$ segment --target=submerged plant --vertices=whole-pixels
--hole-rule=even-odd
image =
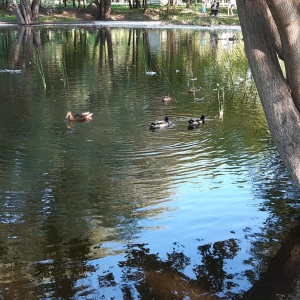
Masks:
[[[218,88],[217,86],[218,94],[217,92],[218,97],[219,109],[219,119],[222,123],[224,116],[224,98],[225,100],[224,88],[220,87],[219,83],[218,85],[217,83]],[[222,99],[220,96],[220,92],[222,92]]]
[[[195,102],[196,96],[196,91],[194,82],[198,79],[196,78],[191,78],[190,81],[192,81],[193,85],[191,90],[192,90],[194,102]]]
[[[40,74],[43,84],[44,89],[46,90],[47,85],[46,84],[45,75],[42,63],[40,54],[38,49],[36,49],[36,60],[34,59],[32,60],[35,65],[37,69]]]
[[[68,85],[68,79],[67,72],[66,68],[65,57],[63,57],[61,67],[61,73],[63,82],[65,87]]]
[[[161,71],[160,70],[161,75],[163,73],[166,78],[166,80],[167,80],[172,91],[172,95],[175,95],[175,93],[169,78],[166,73],[162,67],[159,67]],[[174,97],[175,102],[176,100],[176,98]]]

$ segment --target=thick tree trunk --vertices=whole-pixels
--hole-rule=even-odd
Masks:
[[[99,14],[99,18],[102,20],[108,20],[110,18],[111,8],[111,0],[98,0],[96,3],[96,4],[98,8]]]
[[[17,20],[19,24],[25,24],[25,20],[20,9],[18,4],[17,4],[16,0],[13,0],[14,8]]]
[[[110,18],[111,10],[111,0],[105,0],[105,3],[104,10],[105,8],[104,13],[104,19],[107,20]]]
[[[32,20],[35,24],[38,18],[39,14],[39,12],[40,0],[33,0],[31,6],[31,10]]]
[[[300,183],[300,120],[299,111],[297,108],[299,93],[297,83],[300,78],[298,74],[299,70],[299,58],[295,47],[299,47],[299,27],[292,32],[293,25],[286,21],[280,18],[275,14],[275,19],[269,9],[265,0],[237,0],[237,4],[244,40],[246,53],[257,88],[274,142],[284,162],[295,182]],[[274,13],[281,9],[285,9],[284,16],[294,3],[294,0],[287,0],[283,1],[275,0],[266,0],[275,6],[271,8]],[[277,54],[282,55],[287,69],[288,81],[285,78],[280,67]],[[281,28],[279,34],[276,30],[275,23],[279,19],[285,23],[285,28]],[[285,8],[279,3],[286,3]],[[292,79],[290,78],[297,75],[297,78]],[[292,8],[298,13],[299,10]],[[291,16],[293,21],[295,16]],[[296,63],[298,56],[298,65]]]
[[[40,0],[33,0],[31,6],[29,0],[20,0],[20,5],[18,5],[17,1],[13,0],[14,8],[15,12],[19,25],[31,25],[36,23],[39,14],[39,10]]]
[[[141,8],[141,4],[140,0],[136,0],[136,2],[135,0],[136,4],[135,8]]]
[[[277,26],[283,48],[282,57],[285,63],[286,72],[287,78],[288,83],[292,92],[292,97],[299,112],[300,110],[300,67],[299,69],[300,56],[300,1],[296,0],[283,1],[281,0],[266,0],[274,20]]]

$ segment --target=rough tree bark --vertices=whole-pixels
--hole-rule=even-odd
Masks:
[[[295,182],[300,184],[300,70],[299,66],[300,58],[300,0],[237,0],[237,4],[239,15],[245,46],[245,50],[247,55],[254,80],[256,84],[272,137],[280,155]],[[286,74],[285,76],[279,64],[279,57],[283,60],[285,66]]]

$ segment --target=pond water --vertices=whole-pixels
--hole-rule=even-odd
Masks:
[[[293,184],[274,147],[244,54],[241,33],[237,30],[179,30],[94,27],[85,28],[0,28],[0,129],[0,296],[4,299],[197,299],[202,295],[238,300],[252,285],[276,251],[298,215],[299,190]],[[94,117],[90,122],[70,123],[65,120],[67,111],[78,112],[91,111]],[[150,122],[169,116],[170,127],[152,132],[148,129]],[[188,131],[188,119],[205,115],[205,124]],[[161,99],[168,92],[173,99],[164,104]],[[201,86],[201,92],[189,93],[190,88]]]

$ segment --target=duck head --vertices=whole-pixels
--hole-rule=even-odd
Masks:
[[[66,117],[67,118],[65,119],[70,118],[68,117],[72,115],[71,111],[68,111]]]

